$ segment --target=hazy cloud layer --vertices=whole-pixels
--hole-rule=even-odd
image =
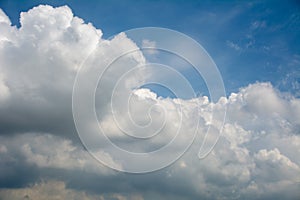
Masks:
[[[104,60],[97,66],[105,67],[105,58],[109,58],[137,46],[122,33],[111,40],[101,38],[102,32],[74,15],[69,7],[39,6],[21,14],[21,28],[12,27],[7,16],[1,11],[0,16],[0,156],[0,199],[120,199],[240,199],[296,199],[300,197],[299,189],[300,185],[300,99],[276,90],[270,83],[255,83],[245,87],[214,104],[210,102],[206,96],[188,100],[161,98],[147,89],[139,89],[132,92],[131,111],[135,121],[146,125],[149,121],[148,109],[155,104],[159,106],[150,113],[152,118],[151,125],[143,134],[147,135],[161,125],[161,117],[165,117],[166,125],[162,131],[162,135],[152,140],[147,144],[144,140],[140,145],[135,141],[122,137],[122,133],[114,123],[111,113],[107,109],[110,101],[108,95],[116,75],[138,64],[144,64],[145,60],[141,52],[137,52],[132,56],[124,57],[123,64],[108,72],[104,82],[108,87],[96,95],[100,102],[97,109],[100,122],[109,136],[119,144],[132,150],[145,151],[159,147],[169,141],[178,127],[179,115],[183,113],[181,138],[183,143],[192,132],[195,118],[200,119],[200,129],[194,145],[183,157],[171,166],[154,173],[139,175],[124,174],[112,170],[96,162],[78,142],[72,116],[71,103],[72,88],[76,73],[83,60],[102,42],[106,44],[97,52]],[[209,156],[202,160],[196,158],[200,143],[209,124],[215,128],[219,123],[225,105],[229,106],[223,132],[218,143]],[[124,97],[130,93],[132,86],[137,85],[151,76],[151,72],[147,74],[137,74],[126,82],[117,95]],[[126,114],[125,105],[118,97],[118,116],[124,120],[120,122],[122,127],[132,130]],[[122,166],[106,152],[99,152],[111,165]],[[210,121],[210,112],[213,107],[217,111],[214,120]],[[173,152],[167,152],[167,155],[160,155],[162,160]],[[201,113],[194,112],[198,109],[199,102]],[[50,181],[40,182],[45,179]]]

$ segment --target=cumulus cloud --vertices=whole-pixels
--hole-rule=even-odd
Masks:
[[[11,139],[4,143],[9,144],[9,142],[16,143],[22,140],[22,144],[19,144],[20,148],[20,153],[25,159],[26,163],[35,165],[41,168],[56,168],[61,169],[80,170],[87,171],[91,173],[104,173],[108,170],[98,163],[93,159],[89,159],[90,155],[82,148],[73,145],[71,141],[56,137],[52,135],[46,134],[42,135],[30,134],[25,135],[21,135],[23,139],[16,137]],[[112,159],[107,154],[107,159],[109,159],[112,165],[118,165],[118,163],[114,163]]]
[[[291,96],[287,96],[276,89],[269,83],[254,83],[227,97],[223,97],[217,102],[213,103],[206,97],[198,97],[193,99],[163,98],[148,89],[140,89],[134,88],[151,76],[153,72],[143,73],[135,73],[122,82],[115,94],[116,113],[109,112],[110,106],[110,94],[118,79],[119,75],[139,65],[145,64],[146,60],[140,51],[123,57],[108,70],[102,82],[106,86],[96,93],[96,106],[99,124],[90,124],[87,118],[86,123],[90,129],[95,129],[100,124],[109,137],[120,146],[135,151],[146,152],[160,147],[172,138],[180,126],[179,142],[174,144],[178,148],[190,139],[195,127],[195,119],[199,120],[199,128],[195,143],[187,153],[173,165],[158,172],[138,176],[118,173],[107,168],[95,161],[78,142],[72,118],[71,101],[73,83],[78,69],[92,51],[97,49],[92,56],[102,59],[85,64],[102,69],[116,56],[138,47],[124,34],[119,34],[111,40],[103,40],[101,30],[73,15],[72,11],[66,6],[55,8],[48,6],[39,6],[21,14],[21,28],[14,27],[2,10],[0,14],[0,139],[0,187],[26,187],[19,189],[0,189],[0,197],[4,199],[112,199],[238,199],[299,199],[300,162],[299,158],[300,148],[300,99]],[[220,139],[211,153],[202,160],[196,159],[200,144],[208,127],[218,130],[225,104],[227,108],[227,116]],[[144,140],[139,143],[134,139],[126,138],[120,128],[144,138],[159,129],[161,134],[149,141]],[[122,168],[122,163],[112,157],[108,152],[98,152],[111,165]],[[38,183],[29,187],[27,183],[36,183],[39,178],[49,177],[63,180]],[[176,152],[176,148],[162,155],[156,162],[160,161]],[[95,79],[97,74],[89,74],[88,81]],[[143,127],[143,131],[138,130],[132,121]],[[211,109],[216,111],[213,121],[211,117]],[[132,117],[128,118],[128,108]]]
[[[101,42],[105,42],[105,48],[100,50],[99,54],[104,58],[108,59],[134,45],[126,36],[121,34],[110,41],[105,41],[101,38],[102,32],[94,27],[90,23],[86,24],[82,19],[75,17],[70,9],[66,6],[55,8],[48,6],[38,6],[26,12],[21,13],[20,21],[21,27],[17,28],[9,25],[6,15],[2,12],[3,23],[1,24],[0,45],[0,68],[1,72],[0,83],[0,97],[1,103],[0,107],[1,113],[0,119],[1,127],[0,129],[2,134],[21,131],[33,131],[49,132],[67,135],[71,138],[74,132],[74,126],[72,118],[71,101],[73,84],[77,70],[85,59],[96,47]]]

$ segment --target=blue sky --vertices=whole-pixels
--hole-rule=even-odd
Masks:
[[[215,61],[223,77],[227,93],[236,92],[240,88],[256,81],[261,82],[269,81],[276,87],[283,91],[288,91],[298,96],[299,87],[300,41],[300,16],[299,12],[300,6],[297,1],[244,1],[240,2],[234,1],[132,1],[76,1],[72,0],[64,1],[17,1],[1,0],[0,5],[11,19],[13,24],[19,24],[19,13],[40,4],[47,4],[55,6],[68,5],[72,8],[74,14],[83,18],[86,22],[90,22],[96,27],[102,30],[106,38],[118,33],[129,29],[150,26],[169,28],[182,32],[195,39],[205,48]]]

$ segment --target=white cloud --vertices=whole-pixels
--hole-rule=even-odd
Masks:
[[[142,48],[146,48],[145,49],[144,53],[152,55],[155,54],[156,54],[159,52],[155,49],[157,48],[156,43],[155,41],[151,41],[147,39],[143,39],[145,40],[142,40]]]
[[[227,46],[237,51],[239,51],[243,49],[237,44],[231,41],[227,40],[226,43]]]
[[[5,145],[0,145],[0,153],[6,153],[7,151],[7,149]]]
[[[251,30],[255,30],[265,28],[266,26],[266,21],[255,21],[251,23],[251,28],[250,26]]]
[[[299,174],[300,170],[299,166],[295,163],[292,162],[289,158],[284,155],[282,155],[280,151],[276,148],[274,149],[269,151],[265,149],[259,150],[259,152],[258,153],[254,155],[254,159],[256,159],[256,163],[258,168],[263,168],[263,172],[260,174],[260,178],[265,179],[276,179],[280,181],[284,176],[287,180],[288,180],[292,181],[293,179],[296,183],[298,179],[299,181],[299,176],[295,176],[295,174]],[[266,173],[265,168],[269,168],[269,169]],[[269,166],[274,166],[270,169]],[[282,173],[284,174],[279,174]]]
[[[73,125],[71,106],[72,90],[75,77],[77,71],[88,55],[102,42],[103,46],[96,55],[104,59],[100,63],[100,67],[104,68],[107,63],[105,59],[109,60],[131,48],[137,46],[122,33],[109,41],[101,38],[102,34],[101,30],[97,29],[91,24],[84,23],[82,19],[73,16],[72,11],[66,6],[55,8],[48,6],[39,6],[21,14],[21,27],[17,28],[6,23],[0,24],[0,69],[1,73],[0,86],[0,101],[5,103],[0,104],[0,120],[2,132],[12,132],[22,130],[37,130],[43,132],[59,132],[59,134],[70,134],[74,130]],[[138,52],[129,57],[122,59],[123,63],[119,66],[128,69],[126,66],[132,67],[131,64],[144,62],[144,57]],[[108,85],[112,85],[111,80],[115,80],[113,77],[114,73],[121,70],[116,69],[110,74],[112,78],[107,80]],[[135,80],[132,79],[132,83],[127,80],[128,84],[134,84]],[[104,92],[99,95],[107,96]],[[3,18],[7,19],[2,12]],[[107,101],[102,104],[107,105]],[[111,90],[108,86],[107,90]]]
[[[83,147],[73,144],[71,140],[66,139],[56,136],[49,134],[42,134],[25,133],[12,137],[5,137],[1,136],[1,141],[7,146],[1,145],[0,151],[3,157],[13,157],[19,155],[16,157],[23,157],[25,162],[24,164],[37,166],[39,168],[49,168],[69,170],[79,170],[91,173],[100,174],[111,174],[114,172],[109,169],[105,167],[92,158],[88,152],[83,149]],[[118,165],[118,163],[114,162],[107,154],[106,156],[112,165]],[[5,163],[5,160],[2,161]]]
[[[2,23],[6,24],[11,25],[11,23],[9,19],[5,13],[1,10],[0,11],[0,23]]]
[[[229,199],[236,198],[243,199],[290,198],[299,197],[300,138],[299,134],[300,120],[300,99],[292,97],[288,97],[278,91],[269,83],[256,83],[248,86],[216,103],[209,102],[207,96],[188,100],[163,98],[146,89],[132,89],[148,78],[150,73],[136,73],[123,82],[116,92],[116,102],[119,126],[141,136],[147,136],[162,127],[161,134],[149,141],[136,142],[127,139],[116,124],[112,114],[109,110],[110,106],[109,92],[120,75],[139,64],[146,63],[140,51],[123,58],[108,71],[104,79],[105,86],[96,96],[100,103],[96,105],[100,123],[109,136],[124,147],[145,152],[162,146],[173,137],[177,129],[181,127],[180,142],[175,144],[178,148],[189,139],[194,128],[194,119],[200,119],[199,135],[191,149],[184,157],[172,166],[161,171],[159,175],[146,175],[139,179],[131,176],[125,181],[126,189],[143,193],[150,199],[154,196],[193,199],[197,198],[220,199]],[[99,63],[90,63],[102,69],[116,56],[137,47],[125,34],[121,34],[110,40],[101,39],[102,33],[91,24],[85,24],[82,19],[73,16],[72,11],[67,7],[52,8],[51,6],[40,6],[21,14],[21,28],[13,27],[4,13],[0,11],[0,68],[1,72],[0,89],[0,126],[2,135],[0,142],[0,171],[15,162],[19,166],[33,166],[39,169],[71,170],[88,174],[96,174],[95,179],[104,177],[115,185],[121,184],[116,178],[122,176],[99,164],[79,145],[64,136],[74,137],[71,107],[71,95],[74,78],[79,66],[90,52],[99,47],[94,55],[104,59]],[[78,196],[82,199],[91,199],[95,198],[82,192],[67,188],[63,182],[49,182],[22,189],[1,189],[0,194],[3,198],[22,198],[28,194],[30,198],[49,199],[51,190],[58,194],[57,198],[68,199]],[[196,156],[204,134],[209,124],[217,131],[225,104],[228,106],[227,117],[223,132],[218,143],[209,156],[199,161]],[[122,163],[110,156],[109,151],[100,151],[101,157],[105,157],[107,162],[116,166],[122,166]],[[132,196],[120,194],[111,194],[110,199],[142,199],[140,195]],[[160,162],[177,151],[172,149],[153,162]],[[145,127],[141,132],[133,125],[131,120]],[[211,108],[216,110],[215,119],[211,120]],[[92,129],[99,125],[86,123]],[[128,102],[132,118],[128,118]],[[90,79],[97,78],[96,74],[91,74]],[[131,103],[126,99],[131,94]],[[135,163],[143,166],[149,163]],[[2,172],[2,176],[10,176]]]
[[[0,77],[0,102],[2,102],[6,100],[10,95],[10,93],[9,89],[4,82],[1,76]]]
[[[298,157],[300,146],[300,137],[294,131],[293,127],[298,125],[297,121],[286,122],[290,128],[276,122],[278,120],[282,121],[276,113],[287,112],[281,108],[283,104],[288,111],[300,103],[294,99],[286,99],[269,84],[258,83],[242,89],[239,93],[233,94],[227,99],[229,115],[226,122],[223,133],[218,143],[209,156],[202,160],[198,160],[196,156],[199,147],[197,141],[188,153],[172,166],[161,172],[161,176],[167,179],[161,183],[167,188],[171,186],[176,182],[184,182],[194,196],[199,197],[206,197],[210,199],[229,199],[236,198],[261,199],[279,197],[293,198],[299,196],[297,188],[300,178],[300,161]],[[35,134],[26,134],[22,136],[16,136],[13,140],[9,137],[1,139],[7,150],[2,153],[9,154],[19,148],[19,153],[24,157],[27,164],[33,164],[41,168],[49,168],[73,170],[79,170],[85,173],[93,173],[101,175],[112,174],[109,170],[90,158],[85,151],[73,144],[69,141],[56,136]],[[252,100],[256,93],[260,94],[263,90],[265,96],[256,96],[256,101],[263,102],[265,98],[280,98],[279,105],[275,106],[268,105],[270,110],[268,115],[255,108],[263,105],[255,103],[252,105]],[[150,98],[142,98],[143,101],[158,101],[168,109],[169,115],[176,111],[171,109],[170,105],[178,100],[156,98],[153,94]],[[160,139],[154,140],[143,147],[147,149],[153,145],[167,141],[169,137],[160,137]],[[189,112],[196,107],[190,100],[180,102]],[[201,114],[205,115],[212,105],[204,100],[201,105],[203,110]],[[184,121],[185,132],[189,132],[188,121]],[[201,116],[204,118],[201,124],[203,129],[206,123],[205,116]],[[172,129],[165,129],[166,134],[172,134]],[[147,184],[146,177],[139,184]],[[173,153],[161,155],[161,159]],[[282,117],[287,118],[292,116],[282,114]],[[133,184],[129,178],[128,185]],[[213,105],[217,108],[220,102]],[[145,94],[144,88],[140,95]],[[237,116],[233,112],[239,111]],[[261,122],[260,117],[266,120]],[[118,139],[123,139],[119,134]],[[250,123],[243,121],[248,119]],[[167,189],[165,192],[173,192]],[[9,145],[11,141],[14,145]],[[274,123],[265,123],[267,121]],[[264,124],[263,128],[260,123]]]

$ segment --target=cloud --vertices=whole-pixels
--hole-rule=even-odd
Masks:
[[[1,91],[0,96],[0,102],[7,100],[7,99],[10,95],[10,92],[8,87],[7,87],[1,77],[0,80],[0,93]]]
[[[242,49],[238,44],[234,43],[231,41],[227,40],[226,43],[227,46],[237,51],[241,51]]]
[[[78,69],[87,56],[96,48],[99,43],[104,42],[107,46],[99,53],[103,57],[108,59],[123,51],[136,45],[125,36],[121,34],[110,41],[105,41],[101,38],[102,32],[94,27],[90,23],[86,24],[82,19],[73,16],[72,11],[66,6],[55,8],[48,6],[39,6],[22,13],[20,19],[21,27],[17,28],[9,25],[8,18],[1,11],[1,15],[5,22],[1,24],[0,45],[0,68],[1,72],[0,83],[0,113],[1,134],[6,134],[27,131],[31,131],[50,132],[61,135],[66,135],[70,138],[74,138],[75,131],[72,116],[71,103],[73,83]],[[144,59],[137,57],[133,59]]]
[[[249,27],[253,30],[261,29],[266,27],[266,21],[255,21],[251,23],[251,27]]]
[[[147,39],[143,39],[145,40],[142,40],[142,48],[145,48],[146,50],[144,53],[152,55],[155,54],[159,53],[158,52],[158,51],[154,49],[158,47],[156,47],[156,43],[155,41],[151,41]]]
[[[37,183],[25,188],[19,189],[0,189],[0,195],[1,199],[28,200],[60,200],[64,199],[81,200],[144,200],[140,195],[132,195],[128,197],[121,194],[117,194],[101,195],[90,194],[85,191],[79,191],[67,188],[66,183],[61,181],[49,180],[51,181],[44,181]]]
[[[72,170],[76,169],[85,171],[86,170],[91,173],[105,173],[107,169],[97,163],[94,159],[90,159],[90,155],[80,147],[74,146],[70,140],[65,140],[48,134],[38,135],[34,134],[30,134],[23,137],[23,142],[20,146],[20,154],[25,157],[25,162],[35,165],[41,168],[54,168]],[[107,155],[106,155],[111,165],[119,165],[116,163]],[[17,143],[20,140],[17,136],[15,139]]]
[[[43,133],[24,133],[13,136],[0,136],[1,140],[0,151],[0,169],[1,173],[0,178],[0,187],[6,187],[12,184],[15,187],[21,185],[26,185],[40,179],[46,179],[58,176],[68,179],[74,176],[79,172],[85,174],[90,174],[94,176],[104,176],[113,175],[114,171],[102,165],[90,156],[90,154],[81,146],[79,146],[70,140],[50,134]],[[113,161],[107,154],[106,157],[110,162],[111,165],[118,165],[118,163]],[[70,174],[65,173],[69,171]],[[42,176],[39,175],[41,172]]]
[[[220,121],[217,117],[211,122],[209,112],[213,106],[220,115],[225,102],[228,106],[227,117],[222,134],[218,143],[209,156],[202,160],[195,159],[199,147],[192,147],[186,155],[172,166],[164,171],[163,176],[173,178],[168,180],[184,181],[187,186],[184,191],[178,190],[177,196],[191,194],[195,197],[204,197],[210,199],[230,199],[234,198],[243,199],[268,199],[285,197],[289,199],[295,198],[300,195],[294,185],[299,185],[300,161],[297,156],[299,152],[300,140],[298,129],[300,122],[296,116],[300,111],[298,107],[300,103],[299,99],[284,95],[277,90],[269,83],[256,83],[243,88],[237,93],[233,93],[227,98],[215,103],[209,103],[204,97],[199,97],[201,111],[199,116],[194,111],[197,107],[196,100],[183,100],[179,103],[178,99],[166,99],[160,98],[147,89],[141,89],[134,92],[138,99],[133,99],[135,107],[131,114],[141,120],[141,113],[146,113],[149,107],[146,103],[158,102],[160,106],[167,110],[166,124],[170,124],[170,129],[166,128],[161,130],[161,135],[146,143],[141,143],[139,150],[149,150],[150,146],[155,147],[159,144],[164,144],[169,141],[176,129],[176,124],[179,120],[175,117],[178,110],[173,108],[180,104],[183,108],[185,115],[181,125],[185,134],[181,133],[180,141],[184,141],[189,133],[193,130],[191,118],[200,118],[200,128],[198,138],[193,144],[200,144],[208,124],[214,128]],[[107,132],[120,139],[123,133],[114,124],[114,120],[108,117],[102,123],[107,124]],[[127,120],[127,112],[117,114],[122,120],[124,126],[130,124]],[[152,128],[161,120],[153,115],[151,119]],[[121,143],[130,144],[131,150],[135,147],[135,143],[121,138]],[[133,131],[134,133],[147,134],[149,130],[144,128],[145,132]],[[173,185],[166,180],[164,187]],[[161,155],[161,159],[173,153],[168,151],[167,155]],[[257,191],[257,195],[252,194],[255,187]],[[175,144],[180,148],[181,143]],[[278,194],[278,187],[282,193]],[[185,187],[181,183],[179,187]]]
[[[300,146],[300,136],[294,132],[293,127],[298,125],[298,121],[287,122],[289,115],[285,115],[285,121],[279,118],[277,113],[286,113],[285,109],[290,110],[295,109],[295,105],[300,103],[295,99],[286,99],[279,97],[282,95],[269,84],[265,83],[258,83],[241,89],[239,93],[233,94],[227,99],[229,116],[224,127],[223,133],[218,143],[209,156],[202,160],[198,160],[196,156],[199,149],[198,142],[178,161],[173,165],[159,172],[138,176],[116,174],[92,159],[82,147],[78,147],[69,140],[47,134],[27,134],[17,135],[13,138],[3,135],[1,139],[3,145],[1,146],[2,166],[8,166],[13,157],[24,158],[16,160],[20,166],[32,165],[42,169],[72,170],[71,176],[76,176],[78,171],[89,178],[90,183],[104,185],[116,184],[120,181],[126,179],[126,184],[130,187],[129,194],[134,191],[140,191],[146,199],[157,198],[163,199],[167,197],[163,193],[175,199],[180,198],[192,199],[196,198],[219,199],[230,199],[234,198],[243,199],[278,199],[282,198],[293,199],[299,196],[297,186],[299,186],[300,162],[298,158]],[[261,104],[254,103],[250,100],[257,94],[264,92],[264,96],[257,96],[256,101],[261,102],[266,98],[274,98],[280,100],[276,106],[268,105],[267,109],[268,113],[262,113],[260,109]],[[160,101],[143,88],[138,95],[144,99]],[[70,184],[75,188],[79,187],[96,192],[98,187],[92,189],[87,185],[79,182]],[[213,104],[203,101],[203,115]],[[112,193],[124,192],[122,188],[114,189],[109,187]],[[184,105],[194,107],[189,101],[182,101]],[[257,119],[261,114],[264,119],[264,123]],[[107,179],[105,183],[98,183],[103,178]],[[98,174],[91,178],[89,174]],[[215,103],[216,108],[221,103]],[[237,115],[230,115],[238,111]],[[159,184],[158,189],[154,183]],[[201,125],[205,125],[205,119]],[[246,124],[244,120],[251,122]],[[162,155],[162,159],[168,155]],[[148,148],[152,145],[150,141]],[[161,138],[160,142],[165,141]]]
[[[171,140],[179,127],[179,139],[175,144],[174,149],[167,151],[156,160],[150,162],[160,162],[171,156],[190,139],[195,127],[195,119],[199,120],[199,128],[196,140],[190,150],[179,160],[172,165],[160,171],[149,174],[137,175],[125,174],[114,171],[96,162],[78,142],[72,117],[71,102],[72,89],[76,74],[81,64],[93,49],[95,58],[102,58],[101,62],[86,63],[87,66],[102,69],[116,56],[138,47],[124,34],[119,34],[111,40],[103,40],[101,31],[73,15],[72,11],[66,6],[55,8],[48,6],[39,6],[21,14],[21,28],[12,27],[7,15],[0,11],[0,68],[1,72],[0,87],[0,182],[1,188],[0,197],[6,199],[28,198],[87,199],[232,199],[295,199],[299,197],[300,163],[299,157],[300,145],[300,118],[300,99],[280,92],[269,83],[254,83],[242,88],[237,92],[214,103],[210,102],[207,96],[190,99],[162,98],[148,89],[139,89],[135,88],[153,75],[151,71],[133,73],[122,82],[115,92],[115,102],[117,114],[110,112],[110,92],[116,84],[119,77],[125,72],[145,63],[145,58],[140,51],[124,56],[107,71],[102,82],[105,86],[96,91],[96,105],[97,113],[100,124],[111,139],[119,145],[133,151],[147,152],[159,148]],[[225,105],[227,105],[227,116],[222,134],[219,141],[209,156],[201,160],[196,157],[208,125],[217,132]],[[149,136],[158,129],[160,134],[149,141],[139,141],[125,137],[120,128],[138,136]],[[111,165],[123,167],[122,163],[110,155],[109,148],[98,152]],[[88,118],[84,120],[91,130],[95,130],[99,124],[91,124]],[[92,73],[87,77],[87,83],[98,76]],[[213,121],[210,116],[213,108],[216,112]],[[142,132],[132,122],[144,127]],[[43,178],[48,181],[39,184],[38,180]],[[127,108],[130,108],[131,119],[128,116]],[[147,165],[149,162],[134,164]],[[37,185],[28,186],[31,182]],[[53,191],[58,195],[53,197]]]
[[[0,12],[0,23],[11,25],[11,23],[9,19],[6,15],[1,9]]]
[[[65,183],[60,181],[50,181],[46,182],[42,182],[38,184],[33,185],[30,187],[19,189],[1,189],[0,192],[0,197],[4,199],[27,200],[34,200],[41,199],[39,200],[60,199],[82,199],[86,200],[99,199],[105,199],[101,196],[92,196],[88,195],[84,192],[76,191],[71,189],[67,189]]]

